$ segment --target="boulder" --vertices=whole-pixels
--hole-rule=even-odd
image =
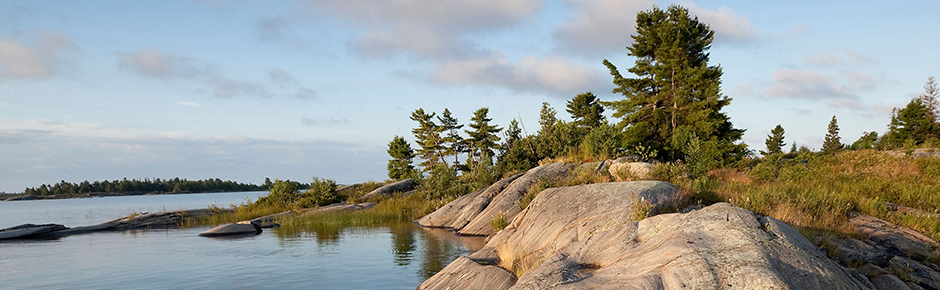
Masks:
[[[940,273],[933,269],[919,262],[902,257],[896,256],[889,261],[887,268],[895,273],[905,273],[901,276],[907,276],[905,280],[914,281],[923,288],[928,289],[940,289]]]
[[[625,181],[649,179],[653,166],[652,164],[644,162],[631,162],[621,163],[614,161],[609,167],[609,173],[614,177],[616,181]]]
[[[252,221],[240,221],[242,222],[225,224],[218,226],[199,234],[199,236],[208,237],[221,237],[244,236],[256,235],[261,233],[262,229],[260,223]]]
[[[436,274],[422,283],[417,288],[418,290],[427,289],[507,289],[516,282],[515,276],[503,269],[496,266],[486,265],[481,265],[465,257],[458,257],[458,258]]]
[[[511,220],[517,214],[522,211],[520,207],[521,201],[526,192],[540,180],[559,180],[565,178],[574,167],[571,163],[558,162],[542,165],[529,170],[524,174],[514,180],[504,189],[494,196],[487,206],[468,223],[456,233],[466,235],[486,236],[497,232],[490,224],[493,219],[499,215],[504,215],[507,220]]]
[[[456,230],[460,230],[477,216],[480,212],[484,210],[493,198],[504,189],[513,181],[524,174],[520,173],[500,180],[483,190],[476,191],[462,196],[447,204],[435,211],[417,220],[416,223],[422,226],[448,228]]]
[[[912,155],[918,157],[940,157],[940,148],[919,148],[914,150],[911,154]]]
[[[687,213],[660,214],[637,222],[634,210],[649,208],[636,206],[642,204],[663,207],[675,202],[679,196],[677,188],[667,183],[652,181],[638,181],[594,184],[545,190],[503,230],[492,237],[484,248],[468,257],[476,261],[497,263],[501,266],[521,275],[511,287],[491,287],[486,289],[745,289],[872,289],[865,279],[834,263],[796,230],[774,218],[758,216],[747,210],[720,203]],[[452,278],[446,286],[452,289],[484,289],[476,284]],[[422,289],[441,289],[445,287],[428,287]]]
[[[0,240],[8,239],[29,238],[34,236],[67,229],[69,229],[63,225],[57,224],[43,224],[39,225],[29,224],[25,224],[3,229],[0,229]]]
[[[900,279],[884,269],[871,264],[865,264],[856,270],[870,279],[873,287],[879,290],[891,290],[895,289],[902,290],[907,290],[911,289],[907,284]]]
[[[389,196],[397,192],[407,192],[413,190],[417,184],[415,180],[411,178],[391,183],[378,188],[364,195],[359,199],[363,200],[383,196]]]

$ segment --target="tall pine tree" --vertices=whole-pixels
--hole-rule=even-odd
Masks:
[[[744,154],[745,144],[734,144],[741,139],[744,130],[733,128],[729,118],[721,109],[731,103],[731,99],[721,94],[721,67],[708,64],[710,47],[714,37],[714,31],[695,17],[691,17],[687,9],[673,4],[666,11],[655,7],[651,10],[639,12],[636,19],[637,34],[633,38],[634,42],[628,48],[628,55],[636,57],[635,65],[627,71],[639,77],[633,78],[624,77],[613,64],[605,59],[604,63],[609,69],[616,87],[613,92],[623,94],[626,99],[604,103],[616,111],[613,116],[621,119],[618,125],[625,130],[626,146],[647,146],[660,152],[659,156],[669,159],[679,159],[684,157],[690,140],[697,138],[706,143],[707,147],[719,150],[723,158]]]
[[[597,97],[592,92],[586,92],[576,96],[571,100],[567,101],[567,107],[566,111],[570,114],[574,120],[574,124],[578,127],[592,129],[598,127],[606,121],[603,114],[604,110],[603,106],[598,101]]]
[[[438,118],[443,135],[442,137],[442,141],[444,148],[444,155],[449,156],[454,155],[454,162],[452,165],[456,168],[459,164],[458,160],[460,153],[464,153],[466,150],[465,140],[461,136],[459,130],[465,125],[460,125],[455,117],[454,118],[447,107]]]
[[[502,139],[497,134],[503,129],[488,123],[493,120],[487,116],[489,108],[483,107],[474,112],[474,116],[471,118],[471,122],[468,126],[473,129],[464,131],[469,135],[470,149],[470,160],[478,160],[483,157],[494,157],[494,150],[499,148],[498,142]]]
[[[416,151],[417,156],[424,160],[419,164],[423,166],[425,171],[430,170],[438,162],[444,162],[443,147],[443,140],[440,134],[443,128],[434,122],[435,113],[426,114],[422,107],[414,111],[410,118],[418,123],[418,127],[413,129],[412,132],[414,134],[416,141],[420,147]]]

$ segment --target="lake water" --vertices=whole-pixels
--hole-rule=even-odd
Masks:
[[[76,235],[54,240],[21,240],[0,242],[0,289],[264,289],[412,289],[456,258],[482,246],[482,240],[458,237],[447,231],[421,228],[408,222],[374,226],[316,230],[309,232],[289,232],[279,229],[268,229],[254,237],[231,239],[213,239],[196,236],[209,227],[162,230],[144,230]],[[266,192],[111,197],[78,199],[0,202],[0,228],[26,223],[59,223],[70,227],[93,224],[121,217],[133,212],[204,208],[210,203],[223,207],[244,202],[247,196],[253,200]]]

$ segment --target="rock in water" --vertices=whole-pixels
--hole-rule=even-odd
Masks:
[[[435,275],[417,287],[418,290],[427,289],[506,289],[512,286],[516,281],[514,275],[496,266],[485,265],[481,265],[465,257],[459,257]],[[473,288],[453,287],[456,285],[472,285]]]
[[[199,236],[210,237],[223,237],[256,235],[262,233],[262,228],[259,222],[249,221],[240,221],[242,222],[234,223],[224,224],[211,229],[199,234]]]
[[[29,238],[34,236],[61,230],[69,229],[63,225],[57,224],[41,224],[43,225],[26,224],[22,225],[16,226],[0,230],[0,240],[22,238]]]
[[[449,285],[432,284],[424,289],[649,289],[872,289],[866,280],[834,263],[793,228],[771,217],[761,217],[747,210],[720,203],[685,214],[662,214],[635,222],[634,211],[649,207],[638,207],[639,202],[661,207],[672,203],[678,198],[678,189],[667,183],[651,181],[594,184],[545,190],[503,230],[494,235],[484,248],[468,257],[473,260],[509,268],[505,274],[522,273],[511,287],[478,284],[474,279],[450,279]],[[478,269],[465,272],[468,276],[477,275]],[[436,275],[427,281],[442,279]]]

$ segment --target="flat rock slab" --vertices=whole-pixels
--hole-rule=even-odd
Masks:
[[[858,215],[850,219],[849,224],[855,228],[856,232],[862,235],[876,244],[879,248],[883,249],[892,255],[910,257],[917,260],[925,260],[931,256],[930,250],[940,248],[940,244],[926,236],[920,233],[910,229],[898,226],[892,223],[873,217],[865,215]]]
[[[495,266],[481,265],[465,257],[459,257],[435,275],[417,287],[418,290],[427,289],[506,289],[515,284],[516,280],[514,275],[501,268]]]
[[[523,172],[515,175],[502,179],[491,185],[485,189],[466,194],[460,197],[431,213],[417,220],[416,223],[425,227],[432,227],[449,228],[458,231],[464,227],[488,206],[493,197],[494,197],[502,191],[512,182],[523,175]]]
[[[238,236],[248,236],[260,234],[262,231],[261,225],[255,222],[247,221],[241,221],[243,222],[225,224],[218,226],[199,234],[199,236],[208,237]]]
[[[29,224],[25,224],[16,226],[0,230],[0,240],[8,239],[29,238],[33,236],[66,229],[69,229],[63,225],[57,224],[43,224],[39,225]]]

